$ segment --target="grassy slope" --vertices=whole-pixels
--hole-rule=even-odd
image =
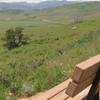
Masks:
[[[13,92],[16,96],[30,95],[43,90],[48,89],[57,84],[58,84],[68,78],[70,74],[73,70],[75,64],[88,58],[89,57],[97,54],[100,53],[100,48],[99,44],[100,40],[100,8],[98,3],[93,3],[89,4],[82,4],[70,6],[66,7],[66,6],[59,8],[49,10],[35,13],[29,12],[29,16],[26,17],[27,14],[23,14],[23,12],[14,16],[15,18],[16,19],[8,20],[8,22],[6,18],[3,19],[5,21],[0,21],[0,37],[2,38],[4,35],[5,30],[6,30],[11,27],[22,26],[25,28],[24,33],[28,35],[30,38],[30,42],[29,44],[13,50],[9,51],[3,47],[3,42],[4,41],[0,40],[0,91],[0,99],[4,100],[8,98],[14,100],[13,95],[9,92]],[[83,22],[79,23],[76,23],[72,24],[72,21],[68,20],[74,16],[78,16],[83,15],[84,13],[84,18],[82,17]],[[11,14],[6,14],[10,17],[13,17],[9,15]],[[25,15],[25,19],[23,19],[24,17]]]
[[[75,4],[71,6],[70,5],[68,6],[58,7],[55,9],[51,9],[48,11],[46,10],[38,14],[41,14],[36,18],[40,18],[41,20],[45,19],[56,22],[56,21],[62,23],[66,23],[64,24],[68,23],[73,22],[74,17],[76,17],[76,16],[81,18],[83,20],[87,20],[91,18],[92,19],[96,19],[94,18],[100,17],[100,11],[99,13],[100,9],[100,6],[99,8],[100,2],[94,2],[96,3],[92,2],[90,3],[85,3]]]

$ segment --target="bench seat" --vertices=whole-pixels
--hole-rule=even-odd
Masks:
[[[100,80],[100,55],[98,55],[93,57],[92,57],[89,59],[80,63],[81,64],[77,64],[71,78],[65,81],[51,89],[42,93],[36,95],[25,100],[83,100],[87,95],[89,96],[87,98],[88,100],[91,96],[92,99],[90,100],[95,100],[92,98],[97,98],[94,96],[97,94],[99,94],[100,86],[99,84]],[[92,96],[88,95],[89,94],[87,93],[91,94],[92,92]],[[92,83],[92,88],[91,86]],[[24,100],[26,99],[22,99]]]
[[[90,86],[84,90],[76,96],[74,98],[70,97],[65,93],[66,91],[66,85],[67,87],[70,81],[71,83],[71,79],[69,79],[65,81],[51,89],[45,92],[41,93],[38,94],[27,99],[20,99],[23,100],[82,100],[82,98],[84,98],[87,94],[89,92]]]
[[[57,95],[58,95],[64,91],[66,90],[66,84],[68,87],[68,85],[71,80],[72,79],[69,79],[56,86],[49,90],[42,93],[37,94],[37,95],[32,97],[29,99],[27,100],[49,100],[56,96]],[[62,94],[62,95],[67,97],[66,93]],[[60,94],[60,96],[61,96],[61,95]]]

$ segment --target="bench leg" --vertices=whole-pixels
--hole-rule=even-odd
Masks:
[[[99,97],[99,93],[97,93],[93,98],[92,100],[96,100],[100,100]],[[92,99],[89,99],[86,95],[86,97],[81,100],[90,100]]]
[[[99,82],[100,82],[100,67],[99,70],[97,72],[94,80],[93,80],[92,87],[90,89],[89,93],[89,92],[86,100],[99,100],[99,93],[96,94],[96,92],[99,86]],[[95,94],[96,94],[96,95]]]
[[[99,93],[98,93],[94,96],[93,100],[100,100],[99,97]]]

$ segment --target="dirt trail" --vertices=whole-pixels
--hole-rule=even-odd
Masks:
[[[56,21],[52,21],[47,19],[42,19],[42,21],[48,23],[57,24],[66,25],[66,23],[61,23]]]

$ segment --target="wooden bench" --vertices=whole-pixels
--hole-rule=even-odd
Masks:
[[[74,71],[71,77],[71,78],[49,90],[41,94],[34,97],[34,96],[29,99],[30,100],[100,100],[99,97],[99,92],[100,88],[99,84],[100,80],[100,55],[98,55],[96,56],[91,58],[77,65],[76,66]]]
[[[66,94],[70,96],[70,97],[74,97],[90,85],[92,84],[91,88],[88,94],[87,93],[87,98],[84,99],[87,100],[99,100],[99,90],[100,74],[100,55],[97,55],[97,56],[90,58],[90,59],[83,62],[77,65],[76,66],[76,67],[73,74],[71,78],[72,80],[69,84],[66,91]]]

